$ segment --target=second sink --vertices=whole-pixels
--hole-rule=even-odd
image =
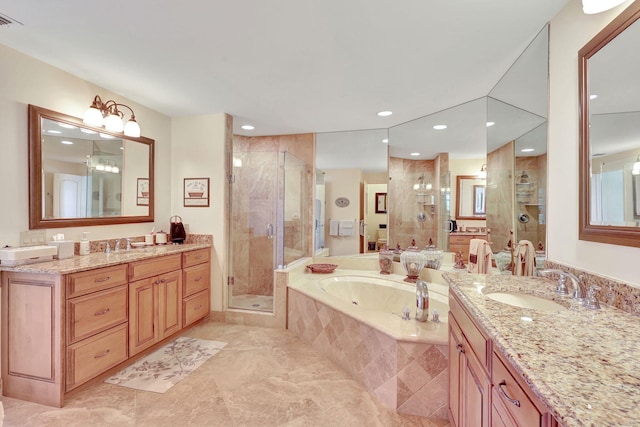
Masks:
[[[566,307],[554,301],[532,295],[519,293],[497,292],[485,294],[486,297],[498,302],[522,308],[536,310],[546,312],[555,312],[568,309]]]

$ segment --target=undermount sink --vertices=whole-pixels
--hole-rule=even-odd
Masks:
[[[536,310],[546,312],[556,312],[568,309],[566,307],[554,301],[532,295],[519,293],[497,292],[485,294],[486,297],[498,302],[522,308]]]

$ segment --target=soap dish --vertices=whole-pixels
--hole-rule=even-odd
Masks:
[[[314,273],[327,274],[331,273],[337,268],[337,264],[311,264],[305,267],[309,269]]]

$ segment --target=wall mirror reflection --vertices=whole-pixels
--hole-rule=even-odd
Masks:
[[[120,135],[106,132],[86,126],[80,119],[30,105],[29,110],[30,132],[30,228],[43,228],[153,221],[153,141],[146,138],[124,138]],[[139,182],[144,182],[147,186],[146,197],[139,197]]]
[[[636,1],[599,33],[579,51],[579,74],[581,113],[580,138],[580,239],[615,244],[640,247],[640,221],[636,214],[637,195],[634,189],[636,178],[640,173],[640,87],[638,83],[640,67],[640,53],[637,49],[637,43],[640,38],[640,2]]]
[[[456,219],[485,219],[486,210],[485,197],[486,179],[471,175],[458,175],[456,186],[457,191],[456,202]]]

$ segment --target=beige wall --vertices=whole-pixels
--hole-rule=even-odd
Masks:
[[[604,13],[593,15],[582,14],[580,0],[570,0],[567,6],[551,21],[550,34],[550,95],[548,157],[548,188],[547,255],[550,260],[627,282],[640,288],[636,264],[640,256],[640,249],[578,240],[578,119],[579,115],[578,94],[578,64],[577,53],[590,39],[626,7],[631,1]]]
[[[491,232],[492,251],[496,253],[504,249],[508,244],[510,237],[510,230],[514,229],[514,179],[513,179],[515,159],[514,146],[515,148],[514,140],[487,154],[487,161],[488,168],[487,178],[486,205],[493,207],[487,210],[487,218],[486,223]]]
[[[5,206],[0,217],[0,245],[18,245],[20,231],[28,230],[28,128],[27,105],[32,104],[81,118],[95,95],[99,94],[104,99],[114,99],[133,107],[143,135],[155,140],[156,171],[169,171],[171,166],[171,122],[170,118],[111,92],[4,46],[0,45],[0,116],[2,120],[2,153],[0,157],[0,198]],[[144,223],[107,226],[57,229],[46,230],[48,240],[54,234],[63,232],[68,239],[79,240],[83,231],[90,231],[92,240],[141,235],[149,232],[153,224]],[[156,182],[155,213],[157,228],[167,228],[171,209],[171,190],[163,191],[171,188],[171,173],[157,173]]]
[[[362,175],[360,169],[335,169],[333,170],[325,170],[325,183],[326,199],[325,206],[326,210],[325,217],[325,247],[329,248],[329,254],[333,256],[355,254],[359,254],[359,236],[357,227],[354,228],[354,234],[351,236],[329,236],[330,229],[329,222],[331,219],[338,220],[353,220],[360,219],[360,187],[362,179]],[[348,207],[340,207],[336,206],[335,201],[337,197],[346,197],[351,201]]]

